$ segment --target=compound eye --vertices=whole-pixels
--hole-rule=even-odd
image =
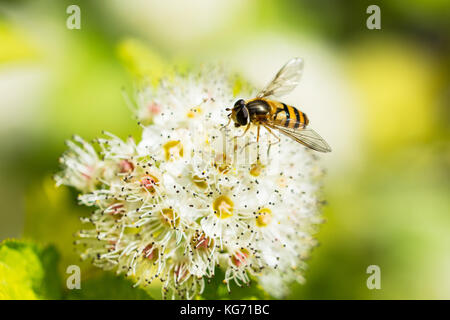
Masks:
[[[236,101],[234,105],[235,107],[239,107],[244,105],[245,103],[243,99],[240,99]]]
[[[237,122],[241,125],[245,125],[248,123],[248,119],[249,115],[248,111],[246,107],[242,107],[236,114],[236,118]]]

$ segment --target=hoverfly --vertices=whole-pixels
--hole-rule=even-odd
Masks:
[[[280,138],[271,131],[276,130],[281,133],[301,144],[316,151],[323,152],[330,152],[331,148],[324,139],[319,136],[315,131],[308,126],[309,120],[305,113],[292,106],[270,99],[273,97],[277,98],[289,93],[298,85],[303,69],[303,60],[299,58],[294,58],[290,60],[280,69],[271,82],[252,99],[246,101],[242,99],[237,100],[232,109],[228,108],[226,110],[232,112],[228,115],[229,119],[228,125],[232,119],[236,127],[246,126],[244,133],[241,136],[245,135],[252,124],[257,126],[257,143],[259,140],[260,127],[262,126],[280,141]]]

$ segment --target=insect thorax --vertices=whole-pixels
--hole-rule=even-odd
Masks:
[[[254,115],[266,115],[270,112],[271,108],[269,104],[265,101],[260,99],[250,100],[246,105],[246,106],[251,116]]]

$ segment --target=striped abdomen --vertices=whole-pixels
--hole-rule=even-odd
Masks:
[[[301,128],[305,128],[309,122],[308,118],[305,113],[304,113],[292,106],[290,106],[280,102],[266,100],[271,106],[273,111],[272,121],[277,124],[285,127],[294,129]]]

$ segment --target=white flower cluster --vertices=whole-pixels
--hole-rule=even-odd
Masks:
[[[98,150],[77,136],[68,143],[69,149],[61,158],[63,169],[56,177],[57,184],[73,186],[82,192],[79,197],[79,203],[96,208],[86,222],[94,226],[79,232],[78,242],[83,248],[82,257],[92,259],[94,264],[104,269],[117,271],[133,278],[137,285],[147,285],[157,278],[163,282],[163,295],[168,298],[193,298],[203,291],[206,279],[214,276],[216,268],[222,268],[225,273],[224,283],[248,284],[251,279],[256,279],[263,288],[274,297],[283,297],[291,281],[303,281],[304,261],[315,242],[312,236],[321,220],[319,212],[320,202],[317,197],[321,173],[313,152],[291,141],[282,140],[264,163],[258,158],[251,160],[246,150],[257,150],[253,132],[248,133],[245,145],[229,144],[245,138],[232,139],[241,132],[234,128],[222,130],[228,119],[225,108],[233,105],[234,98],[231,78],[219,70],[208,69],[196,74],[162,81],[156,88],[149,87],[137,93],[137,116],[144,123],[142,139],[137,146],[131,137],[126,142],[108,133],[106,138],[97,140]],[[263,134],[258,145],[266,146],[270,137]]]

